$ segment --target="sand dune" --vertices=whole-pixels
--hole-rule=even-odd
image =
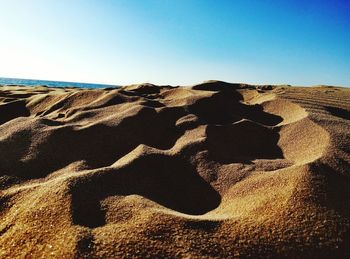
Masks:
[[[324,86],[311,87],[263,86],[209,81],[190,87],[176,87],[145,84],[126,86],[119,89],[90,89],[7,86],[0,86],[0,258],[36,257],[172,257],[333,258],[350,258],[350,89]]]

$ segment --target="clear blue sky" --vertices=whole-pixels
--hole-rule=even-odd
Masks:
[[[325,84],[350,86],[350,0],[315,1],[255,0],[114,0],[0,0],[0,77],[10,77],[121,84],[148,82],[160,84],[183,84],[188,85],[211,79],[215,79],[233,82],[262,83],[286,83],[296,85],[306,85]]]

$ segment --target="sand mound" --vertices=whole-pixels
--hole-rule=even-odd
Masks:
[[[350,120],[350,90],[332,87],[301,88],[278,86],[258,86],[209,81],[190,87],[177,87],[142,84],[108,89],[90,90],[86,89],[10,86],[0,87],[0,258],[26,257],[173,257],[330,258],[345,258],[350,256]]]

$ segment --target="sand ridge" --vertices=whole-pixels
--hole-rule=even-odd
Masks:
[[[0,217],[0,257],[170,257],[251,257],[255,258],[278,257],[309,258],[350,255],[350,180],[349,176],[350,160],[350,90],[333,87],[319,87],[259,86],[211,81],[189,87],[158,86],[151,84],[138,84],[115,89],[90,89],[7,86],[0,86]]]

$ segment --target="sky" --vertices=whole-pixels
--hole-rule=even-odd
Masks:
[[[145,82],[158,84],[189,85],[208,80],[265,84],[316,85],[320,84],[350,86],[350,0],[309,1],[264,0],[89,0],[0,0],[0,77],[6,77],[114,84],[121,85]]]

